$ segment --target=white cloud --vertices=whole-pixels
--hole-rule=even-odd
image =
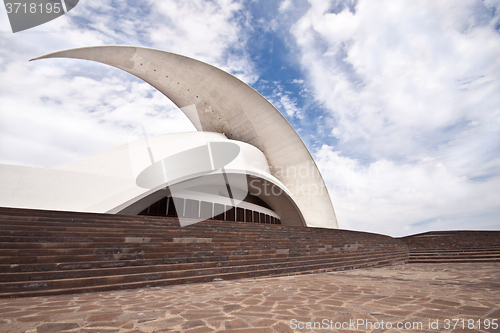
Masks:
[[[165,1],[150,1],[152,8],[152,16],[158,24],[152,25],[148,28],[148,33],[154,46],[188,56],[217,66],[236,75],[247,82],[252,83],[256,81],[257,77],[254,72],[254,66],[245,53],[240,52],[246,47],[246,38],[243,27],[248,23],[241,2],[228,0],[205,1],[199,0],[185,1],[167,0]],[[230,53],[234,49],[238,53]]]
[[[282,13],[286,11],[291,7],[292,3],[292,1],[290,0],[285,0],[281,2],[278,10],[279,10],[280,13]]]
[[[497,176],[487,182],[474,182],[447,169],[445,165],[434,158],[428,157],[411,164],[398,164],[394,161],[380,160],[365,166],[358,161],[344,156],[338,151],[333,151],[332,147],[325,145],[315,153],[315,158],[326,182],[335,207],[336,213],[342,228],[374,232],[399,236],[427,231],[431,228],[460,229],[465,225],[468,229],[491,228],[497,223],[498,212],[495,208],[500,200],[500,177]],[[490,211],[494,212],[486,215],[479,221],[471,217]],[[440,226],[421,222],[430,221],[435,222],[438,218],[441,222]],[[457,224],[457,220],[461,220],[462,224]]]
[[[296,103],[290,96],[285,94],[286,95],[281,95],[279,99],[280,103],[284,109],[287,115],[291,117],[295,116],[300,118],[301,117],[300,113],[300,109],[297,107]]]
[[[388,223],[394,228],[438,216],[451,216],[455,212],[464,214],[460,220],[464,227],[478,226],[469,217],[488,210],[498,222],[498,202],[489,199],[498,196],[500,117],[500,34],[495,25],[499,18],[498,3],[430,1],[359,1],[353,12],[349,7],[332,14],[329,0],[310,0],[311,7],[293,27],[292,32],[300,52],[300,61],[308,76],[315,97],[328,111],[332,135],[338,139],[342,153],[321,151],[320,158],[326,173],[338,163],[345,169],[344,176],[355,184],[364,183],[366,190],[363,195],[334,196],[340,225],[375,231],[382,224]],[[383,167],[379,183],[367,177],[362,165]],[[343,181],[339,178],[330,179],[330,187]],[[364,156],[363,163],[349,156]],[[463,195],[462,206],[459,202],[457,195]],[[382,227],[389,234],[391,228]]]
[[[317,98],[331,110],[337,121],[337,136],[344,140],[372,138],[376,136],[389,141],[393,135],[411,142],[413,136],[442,128],[454,124],[465,117],[483,122],[490,117],[491,108],[498,104],[499,96],[492,92],[500,90],[498,79],[500,67],[497,57],[500,52],[500,35],[491,29],[481,26],[469,27],[467,33],[459,31],[466,23],[458,19],[467,17],[472,6],[463,2],[458,3],[450,8],[434,4],[442,2],[426,2],[425,6],[411,1],[378,3],[360,0],[355,16],[347,9],[337,14],[328,13],[325,1],[314,1],[310,10],[295,26],[294,33],[302,52],[302,64],[308,71],[316,90]],[[474,82],[478,80],[483,83],[479,89],[470,88],[465,90],[462,82]],[[477,107],[479,101],[489,104],[487,109]]]
[[[271,86],[268,81],[262,80],[260,82],[260,89],[265,90],[272,90],[272,95],[266,97],[277,109],[284,113],[290,118],[304,119],[301,108],[297,104],[297,98],[293,97],[292,92],[286,90],[284,86],[278,81],[273,81]]]
[[[135,80],[124,80],[114,77],[97,80],[82,76],[69,77],[65,68],[39,63],[13,64],[4,71],[0,85],[0,104],[2,108],[0,125],[1,131],[0,150],[3,163],[51,167],[88,156],[127,142],[128,135],[136,126],[161,113],[168,115],[172,125],[164,128],[165,132],[194,130],[193,126],[166,98],[149,85]]]
[[[135,6],[128,2],[89,0],[78,4],[70,13],[38,27],[15,34],[6,31],[0,35],[0,163],[4,163],[50,167],[82,158],[126,142],[130,131],[141,123],[155,119],[156,124],[162,123],[164,132],[195,130],[186,118],[169,100],[147,84],[121,71],[91,62],[62,59],[52,59],[28,63],[28,59],[47,53],[68,48],[109,44],[121,44],[153,47],[187,55],[221,67],[250,82],[257,80],[253,65],[245,52],[245,36],[241,25],[245,23],[245,14],[239,1],[223,0],[209,2],[196,0],[186,1],[147,1]],[[1,11],[0,26],[9,29],[7,16]]]

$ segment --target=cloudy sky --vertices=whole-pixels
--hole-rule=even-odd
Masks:
[[[162,119],[163,132],[194,130],[188,120],[169,100],[147,84],[124,72],[92,62],[58,59],[28,62],[30,58],[66,48],[111,44],[152,47],[192,57],[217,66],[244,80],[272,102],[296,129],[315,158],[327,183],[341,228],[374,232],[398,236],[433,230],[472,229],[500,229],[500,2],[495,0],[475,1],[362,0],[358,1],[300,0],[269,1],[207,0],[82,0],[70,13],[38,27],[13,34],[4,8],[0,8],[0,163],[44,167],[52,167],[83,158],[124,143],[134,128],[153,119]]]

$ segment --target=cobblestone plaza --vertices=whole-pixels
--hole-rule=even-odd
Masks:
[[[41,297],[6,299],[0,300],[0,332],[93,332],[107,333],[135,332],[187,332],[191,333],[214,332],[387,332],[499,332],[498,321],[500,317],[500,266],[495,263],[449,263],[445,264],[414,264],[305,275],[255,279],[248,279],[110,292]]]

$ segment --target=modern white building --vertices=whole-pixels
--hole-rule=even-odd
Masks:
[[[193,123],[198,132],[168,134],[154,137],[144,137],[85,159],[51,169],[4,165],[0,165],[0,206],[26,208],[89,212],[178,216],[183,225],[211,218],[233,221],[333,228],[338,228],[332,203],[321,175],[311,155],[297,133],[277,109],[254,89],[235,77],[215,67],[187,57],[158,50],[136,47],[114,46],[102,46],[75,49],[57,52],[36,58],[72,58],[92,60],[122,69],[146,81],[175,103]]]

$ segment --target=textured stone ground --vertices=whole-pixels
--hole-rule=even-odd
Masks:
[[[104,333],[119,332],[187,332],[191,333],[214,332],[446,332],[500,332],[500,327],[496,329],[491,325],[493,318],[500,322],[500,264],[416,264],[330,273],[261,279],[248,279],[125,291],[32,298],[0,299],[0,332],[99,332]],[[299,329],[299,325],[306,325],[311,322],[328,323],[328,328]],[[405,326],[421,323],[423,328],[397,329],[398,322]],[[453,331],[454,319],[463,319]],[[438,323],[438,329],[429,328],[429,320],[434,324]],[[445,329],[446,319],[450,320],[451,329]],[[373,329],[365,327],[366,322],[371,322]],[[344,325],[344,329],[335,329],[335,325]],[[483,328],[486,323],[490,323],[490,329]],[[475,328],[469,330],[471,320]],[[376,329],[378,324],[385,327]],[[387,329],[390,322],[392,329]]]

